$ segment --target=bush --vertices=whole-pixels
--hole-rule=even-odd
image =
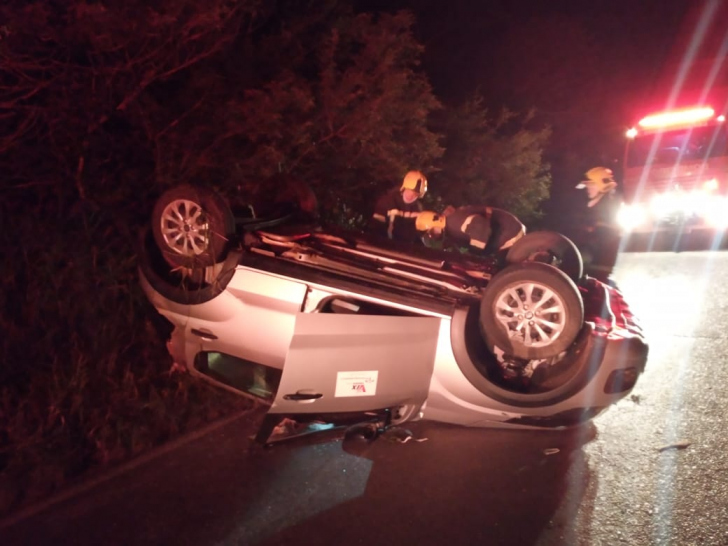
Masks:
[[[112,209],[76,203],[66,214],[59,214],[58,203],[35,191],[33,200],[11,199],[13,206],[1,212],[14,230],[3,230],[0,242],[9,255],[2,267],[0,291],[4,300],[0,327],[5,331],[0,348],[0,512],[44,496],[95,466],[118,463],[225,414],[252,406],[248,400],[220,391],[173,370],[172,363],[162,341],[166,333],[157,323],[158,315],[144,297],[137,280],[134,246],[139,226],[129,221],[131,208],[118,205]],[[145,208],[144,199],[130,205]]]

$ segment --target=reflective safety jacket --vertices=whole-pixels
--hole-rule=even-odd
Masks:
[[[399,187],[395,187],[384,194],[377,200],[370,224],[372,231],[384,237],[395,240],[406,242],[419,242],[422,235],[417,232],[415,223],[422,206],[419,200],[409,204],[404,202]]]
[[[461,244],[467,244],[474,248],[488,252],[504,250],[510,247],[519,239],[525,235],[525,226],[512,214],[504,210],[485,206],[465,206],[457,209],[446,217],[446,225],[445,230],[446,236]]]

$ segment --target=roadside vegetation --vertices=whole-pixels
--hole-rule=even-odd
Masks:
[[[157,195],[180,182],[208,185],[237,200],[261,191],[260,181],[277,172],[293,173],[312,185],[329,220],[357,228],[367,216],[375,197],[413,167],[429,174],[432,205],[482,202],[511,209],[527,222],[538,218],[550,185],[549,168],[542,156],[550,132],[527,112],[491,111],[479,95],[452,106],[437,99],[420,64],[423,48],[413,36],[413,15],[353,13],[348,2],[236,0],[8,0],[0,6],[0,205],[2,258],[0,273],[0,515],[48,494],[92,469],[124,461],[203,424],[252,406],[248,401],[196,382],[175,368],[165,349],[165,326],[140,292],[136,270],[136,246]]]

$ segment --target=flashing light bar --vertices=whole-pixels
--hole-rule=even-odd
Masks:
[[[634,139],[637,136],[638,132],[636,128],[632,127],[626,131],[626,137],[630,139]]]
[[[716,112],[710,107],[701,107],[663,112],[644,117],[637,124],[643,128],[658,128],[679,125],[683,125],[705,121],[712,118]]]

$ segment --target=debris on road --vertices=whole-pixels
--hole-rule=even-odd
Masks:
[[[657,449],[660,453],[670,449],[684,449],[691,445],[691,441],[684,440],[670,444],[665,445]]]
[[[410,430],[399,427],[389,427],[384,433],[388,440],[394,442],[402,443],[406,443],[409,441],[423,442],[429,440],[426,438],[415,438],[414,433]]]

